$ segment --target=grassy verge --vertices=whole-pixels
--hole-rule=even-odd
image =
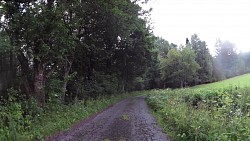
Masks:
[[[199,89],[197,88],[202,89],[209,89],[213,88],[214,89],[218,89],[235,86],[246,87],[250,87],[250,73],[246,74],[235,77],[221,81],[213,83],[208,84],[198,85],[191,88],[194,89]]]
[[[224,141],[243,141],[250,140],[250,88],[240,88],[236,87],[234,88],[230,88],[222,89],[189,89],[167,90],[158,90],[148,92],[147,101],[153,113],[157,118],[159,123],[169,136],[172,140],[181,141],[213,141],[217,140]]]
[[[32,140],[43,140],[52,135],[60,131],[64,131],[70,128],[72,125],[81,121],[100,111],[117,102],[128,97],[133,96],[139,95],[142,93],[136,92],[135,93],[125,94],[118,95],[110,97],[100,97],[99,99],[95,100],[90,100],[86,102],[88,103],[83,104],[82,102],[74,103],[76,104],[60,107],[53,107],[55,108],[54,112],[49,113],[42,115],[32,123],[29,130],[19,135],[17,140],[23,141]]]

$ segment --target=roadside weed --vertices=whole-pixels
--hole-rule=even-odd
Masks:
[[[212,141],[216,140],[225,141],[250,140],[250,122],[249,118],[250,108],[250,88],[234,88],[230,88],[222,89],[180,89],[168,91],[161,90],[148,92],[147,101],[152,110],[153,114],[155,114],[157,118],[159,123],[167,133],[173,140],[180,141]]]

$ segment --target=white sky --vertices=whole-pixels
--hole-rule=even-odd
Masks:
[[[178,45],[185,44],[185,39],[188,38],[190,39],[192,34],[196,33],[201,40],[206,41],[206,42],[212,54],[213,53],[216,40],[216,38],[220,38],[222,41],[227,40],[235,44],[237,48],[241,51],[250,51],[250,0],[151,0],[144,8],[152,7],[153,9],[151,16],[153,24],[154,29],[153,30],[155,35],[163,38]]]

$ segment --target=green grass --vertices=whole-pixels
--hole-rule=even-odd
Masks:
[[[0,134],[0,140],[16,140],[20,141],[43,140],[52,135],[58,132],[63,131],[70,129],[73,125],[85,119],[115,103],[123,99],[133,96],[141,95],[143,93],[139,92],[135,92],[133,93],[129,93],[117,95],[109,97],[99,97],[98,99],[94,100],[89,100],[85,103],[84,103],[80,101],[75,103],[76,104],[68,105],[61,105],[60,103],[56,104],[57,103],[51,103],[53,108],[52,112],[48,112],[52,110],[49,110],[35,119],[31,121],[29,128],[30,129],[20,132],[12,131],[8,133],[9,135],[7,136],[3,134]],[[3,130],[0,131],[3,132]]]
[[[96,100],[89,100],[85,105],[81,102],[71,106],[68,106],[65,110],[54,113],[47,116],[37,123],[36,122],[33,128],[34,128],[35,133],[32,132],[31,136],[32,135],[36,135],[31,137],[32,140],[43,139],[56,133],[56,132],[68,130],[72,125],[87,118],[96,113],[119,101],[132,96],[136,96],[142,94],[138,92],[133,92],[135,93],[129,93],[117,95],[110,97],[103,97]],[[26,135],[24,135],[22,140],[27,140],[27,136],[31,133],[27,131]]]
[[[198,85],[193,87],[191,87],[196,89],[199,88],[203,88],[201,89],[206,88],[213,89],[224,88],[232,86],[235,86],[246,87],[250,86],[250,73],[249,73],[247,74],[246,74],[235,77],[221,81],[213,83],[208,84]]]
[[[156,117],[160,125],[172,140],[181,141],[250,141],[250,85],[249,87],[250,79],[250,74],[240,76],[211,84],[197,86],[187,89],[165,90],[158,90],[148,91],[147,100],[152,112]]]
[[[72,125],[79,122],[84,119],[85,119],[94,114],[106,108],[110,105],[116,102],[121,99],[114,97],[110,99],[104,98],[96,100],[92,100],[88,101],[86,105],[80,102],[73,105],[67,106],[61,109],[59,109],[55,112],[44,115],[38,120],[31,125],[31,130],[22,134],[19,138],[19,140],[24,140],[22,141],[29,140],[42,140],[56,133],[56,132],[68,130]]]

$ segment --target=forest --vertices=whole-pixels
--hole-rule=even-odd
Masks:
[[[153,89],[180,88],[215,82],[250,72],[250,52],[238,52],[235,45],[229,41],[215,40],[216,54],[212,55],[207,46],[205,40],[201,39],[195,34],[183,40],[184,45],[177,45],[166,40],[160,37],[156,37],[153,32],[153,26],[150,21],[150,13],[151,9],[143,10],[139,3],[147,3],[147,0],[99,0],[97,1],[89,0],[1,0],[0,9],[1,18],[0,27],[0,120],[3,121],[0,125],[0,134],[9,135],[10,140],[12,131],[19,132],[22,130],[28,130],[30,122],[32,122],[43,113],[50,110],[54,106],[70,105],[78,101],[82,101],[86,104],[89,99],[99,99],[97,97],[117,95],[120,93]],[[21,123],[21,119],[27,119],[27,123]],[[17,129],[12,129],[13,124],[18,125]]]

